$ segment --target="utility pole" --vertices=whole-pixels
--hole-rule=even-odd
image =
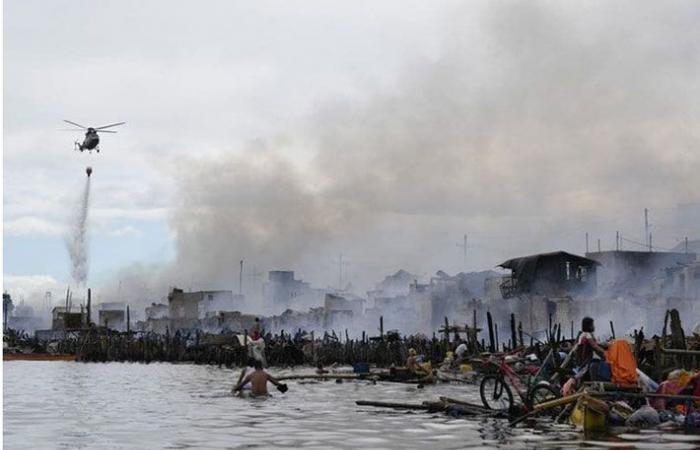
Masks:
[[[652,252],[652,233],[649,233],[648,244],[648,251],[651,252]]]
[[[619,231],[616,231],[616,251],[619,251],[620,249],[620,236]]]
[[[645,243],[650,244],[649,223],[648,225],[648,210],[646,207],[644,210],[645,231]]]
[[[243,280],[243,265],[244,261],[240,259],[239,283],[239,296],[242,296],[242,290],[243,284],[242,286]]]
[[[461,244],[457,244],[457,248],[458,247],[463,249],[464,268],[466,269],[467,261],[467,247],[468,239],[467,234],[464,234],[463,239],[463,243]]]
[[[338,276],[338,291],[342,290],[343,270],[343,266],[345,265],[349,265],[349,262],[345,261],[343,261],[343,256],[340,252],[339,257],[337,262],[339,271]]]
[[[585,234],[585,247],[586,253],[589,253],[589,234],[587,231]]]

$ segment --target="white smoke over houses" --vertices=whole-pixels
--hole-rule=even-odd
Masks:
[[[345,70],[324,96],[315,95],[302,70],[317,73],[323,57],[297,58],[283,71],[289,56],[316,52],[317,32],[311,42],[284,32],[283,40],[259,26],[250,35],[201,44],[190,37],[172,46],[173,60],[168,59],[133,27],[134,47],[120,45],[127,57],[114,63],[129,83],[118,93],[137,92],[138,104],[152,115],[138,118],[133,99],[124,108],[154,134],[141,134],[131,151],[148,153],[152,174],[129,184],[139,186],[165,179],[173,188],[166,206],[175,249],[173,261],[135,263],[118,271],[95,290],[97,296],[113,301],[160,302],[172,286],[193,290],[238,290],[241,277],[249,311],[262,311],[262,286],[269,271],[290,271],[319,290],[336,285],[339,269],[335,261],[341,252],[350,264],[340,268],[346,290],[365,298],[381,279],[402,269],[415,277],[395,295],[426,299],[416,311],[433,326],[447,313],[468,322],[472,298],[488,298],[455,273],[489,269],[515,256],[562,250],[583,256],[585,233],[609,250],[617,229],[630,240],[640,240],[641,211],[648,207],[653,214],[655,243],[671,248],[686,236],[697,239],[697,214],[676,214],[677,205],[700,205],[700,134],[697,128],[700,99],[699,5],[695,2],[626,2],[586,4],[551,2],[487,2],[441,5],[442,14],[433,15],[440,31],[405,33],[409,41],[431,43],[407,54],[383,77],[364,79],[368,61],[360,57],[382,46],[380,33],[371,49],[351,46],[329,30],[322,55],[357,55],[357,69]],[[239,47],[278,51],[262,64],[255,58],[252,78],[275,80],[261,90],[219,56],[238,53]],[[289,93],[309,100],[301,117],[283,115]],[[428,308],[433,285],[456,302],[448,308]],[[391,294],[376,296],[407,319],[409,309]],[[241,139],[231,130],[244,118],[261,125]],[[357,16],[340,14],[352,28],[347,36],[364,37]],[[208,26],[204,33],[187,17],[194,37],[209,36],[209,31],[244,27]],[[235,21],[219,4],[207,20]],[[470,233],[466,262],[456,247],[465,233]],[[141,61],[134,80],[120,67],[133,61]],[[266,106],[258,110],[234,110],[239,101]],[[182,69],[174,79],[158,77],[174,64]],[[188,60],[189,45],[203,49],[195,62]],[[153,51],[149,57],[133,58],[135,48]],[[295,15],[283,22],[302,30]],[[266,19],[264,14],[247,19],[258,26]],[[499,291],[493,275],[487,290]],[[135,12],[130,20],[150,22]],[[242,278],[239,273],[239,260],[246,261]],[[373,296],[364,309],[375,309]],[[488,306],[495,314],[497,297]],[[230,87],[243,86],[246,95]]]

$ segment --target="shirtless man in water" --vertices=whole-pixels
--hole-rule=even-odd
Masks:
[[[278,387],[282,392],[286,391],[286,385],[278,381],[273,377],[264,371],[260,360],[255,360],[255,371],[246,376],[234,389],[234,391],[240,391],[249,381],[251,384],[251,392],[253,396],[268,396],[267,383],[268,381]]]

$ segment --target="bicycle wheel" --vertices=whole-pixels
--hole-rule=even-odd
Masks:
[[[513,395],[510,388],[502,377],[494,375],[487,375],[482,380],[480,387],[480,393],[482,401],[485,407],[492,410],[509,410],[513,405]]]
[[[549,384],[538,384],[531,389],[528,398],[528,406],[531,411],[537,404],[556,399],[560,397],[560,393],[556,388]],[[546,414],[556,416],[561,412],[562,408],[560,407],[554,407],[542,412]]]

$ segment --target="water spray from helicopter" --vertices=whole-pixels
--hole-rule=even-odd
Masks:
[[[88,219],[90,196],[90,183],[92,171],[92,167],[87,167],[85,184],[77,206],[66,242],[71,262],[71,275],[74,283],[80,286],[86,284],[88,273]]]

